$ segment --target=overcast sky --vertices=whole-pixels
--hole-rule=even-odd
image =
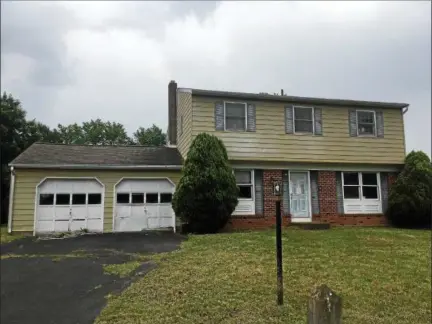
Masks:
[[[60,123],[65,124],[99,118],[123,123],[131,134],[139,126],[149,127],[154,122],[165,131],[167,127],[167,88],[169,80],[176,80],[180,87],[184,87],[251,92],[279,92],[282,88],[291,95],[403,102],[410,103],[410,108],[405,118],[407,150],[420,149],[431,155],[431,1],[339,2],[210,2],[96,2],[86,1],[66,2],[1,2],[1,90],[10,92],[21,101],[30,118],[35,118],[53,127]]]

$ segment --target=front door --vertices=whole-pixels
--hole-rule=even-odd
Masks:
[[[306,222],[311,221],[310,205],[309,201],[310,197],[309,181],[309,172],[290,172],[290,206],[292,221],[295,222],[295,221]]]

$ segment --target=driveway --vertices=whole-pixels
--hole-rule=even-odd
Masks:
[[[103,265],[110,264],[121,264],[135,259],[137,254],[151,254],[171,251],[177,249],[184,238],[176,234],[164,232],[154,232],[152,233],[128,233],[89,235],[85,235],[73,238],[49,240],[37,240],[33,237],[21,239],[1,246],[1,318],[0,322],[7,324],[19,323],[46,324],[92,323],[106,303],[106,295],[117,294],[123,290],[135,279],[157,266],[150,261],[144,261],[131,275],[122,278],[117,275],[104,273]]]

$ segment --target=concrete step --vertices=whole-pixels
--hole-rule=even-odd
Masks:
[[[326,223],[318,223],[314,222],[310,223],[310,222],[308,223],[291,223],[290,226],[295,227],[296,227],[307,230],[326,230],[331,228],[330,224]]]

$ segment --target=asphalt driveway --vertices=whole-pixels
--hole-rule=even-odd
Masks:
[[[154,233],[133,233],[86,235],[72,238],[49,240],[37,240],[33,238],[25,238],[1,246],[1,279],[0,322],[7,324],[19,323],[46,324],[92,323],[106,303],[106,295],[119,293],[129,285],[135,279],[157,266],[150,261],[144,261],[136,271],[127,277],[122,277],[104,273],[103,265],[124,263],[133,260],[135,254],[151,254],[171,251],[177,249],[184,237],[172,233],[156,232]]]

